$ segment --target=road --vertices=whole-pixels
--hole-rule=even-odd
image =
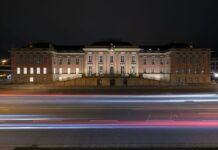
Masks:
[[[146,96],[138,95],[131,96],[131,95],[122,96],[108,95],[103,96],[95,95],[0,95],[0,146],[15,146],[19,145],[30,146],[30,145],[59,146],[67,145],[74,146],[162,146],[172,147],[178,146],[182,147],[191,146],[218,146],[218,94],[184,95],[147,95]]]

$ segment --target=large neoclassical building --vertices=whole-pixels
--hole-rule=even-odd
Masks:
[[[160,46],[135,46],[127,42],[107,41],[103,41],[94,43],[88,46],[61,46],[48,43],[31,43],[27,46],[22,48],[13,48],[11,52],[12,62],[12,72],[13,70],[12,81],[15,83],[44,83],[58,81],[72,80],[76,78],[88,78],[92,77],[101,78],[139,78],[145,78],[153,80],[157,80],[166,81],[172,83],[210,83],[210,66],[211,50],[206,48],[195,48],[189,43],[182,44],[176,43]]]

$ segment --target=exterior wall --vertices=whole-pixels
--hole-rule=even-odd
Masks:
[[[142,74],[143,78],[153,79],[157,80],[170,81],[170,58],[169,53],[141,53],[140,56],[139,64],[140,66],[140,72],[138,73]]]
[[[24,48],[26,49],[14,49],[12,52],[12,82],[15,83],[30,83],[30,78],[32,78],[34,83],[40,83],[51,82],[53,81],[52,76],[52,53],[50,49],[43,49],[45,50],[39,49],[30,49]],[[20,68],[20,72],[18,75],[17,71],[17,68]],[[37,68],[40,68],[40,72],[38,75],[37,71]],[[30,68],[33,68],[33,73],[30,72]],[[46,73],[43,72],[43,68],[46,68]],[[26,73],[24,73],[24,68],[26,68]]]
[[[79,77],[81,77],[84,72],[84,54],[80,53],[64,53],[58,54],[60,53],[54,53],[53,56],[52,64],[53,68],[53,80],[55,81],[59,81],[73,79]]]
[[[210,71],[210,62],[211,54],[210,50],[206,49],[195,49],[191,48],[189,49],[171,49],[171,55],[170,53],[171,59],[171,82],[178,83],[178,84],[183,83],[209,83],[211,82]]]

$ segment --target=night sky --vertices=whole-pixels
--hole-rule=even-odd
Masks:
[[[214,50],[218,49],[218,0],[0,0],[0,47],[1,55],[5,54],[12,47],[20,47],[31,41],[48,41],[56,44],[77,45],[87,45],[95,41],[112,39],[117,40],[128,41],[137,45],[156,45],[165,44],[173,41],[180,42],[187,42],[192,41],[196,47],[208,47]]]

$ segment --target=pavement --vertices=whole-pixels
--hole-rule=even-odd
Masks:
[[[36,145],[40,146],[87,147],[218,147],[218,95],[214,94],[178,94],[170,95],[166,94],[162,95],[75,95],[19,95],[4,94],[0,96],[0,148],[13,148],[19,146],[29,146]]]

